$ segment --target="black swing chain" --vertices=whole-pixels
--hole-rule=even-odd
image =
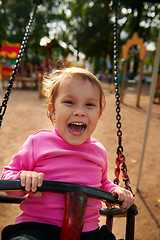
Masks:
[[[116,107],[116,115],[117,125],[116,123],[117,128],[118,146],[117,150],[117,154],[118,156],[116,160],[117,166],[116,170],[115,168],[115,173],[116,177],[114,181],[117,185],[119,182],[119,175],[120,171],[119,166],[121,163],[121,169],[123,173],[123,180],[125,183],[125,188],[131,191],[132,193],[132,190],[130,186],[129,185],[129,178],[127,172],[127,167],[125,163],[125,157],[123,154],[122,137],[121,124],[120,105],[120,95],[119,91],[118,74],[118,32],[117,28],[118,24],[118,18],[119,2],[117,1],[113,1],[112,3],[112,7],[115,14],[115,19],[113,33],[114,42],[113,46],[114,56],[114,79],[115,89]]]
[[[118,32],[117,28],[118,22],[118,2],[117,5],[114,3],[113,8],[115,15],[115,19],[113,33],[114,42],[113,46],[114,56],[114,78],[115,90],[116,106],[116,110],[117,116],[116,114],[117,126],[116,124],[117,128],[118,144],[118,146],[117,152],[123,152],[122,141],[121,120],[120,109],[120,96],[119,92],[118,75]]]
[[[3,117],[5,113],[7,108],[7,104],[10,96],[11,91],[13,86],[17,71],[18,71],[23,54],[27,44],[29,35],[31,30],[37,9],[38,5],[42,3],[42,1],[32,1],[36,4],[32,15],[31,16],[28,24],[26,28],[25,34],[22,41],[21,45],[16,61],[12,74],[12,76],[10,78],[8,86],[3,99],[2,103],[0,107],[0,127],[1,127],[3,119]]]

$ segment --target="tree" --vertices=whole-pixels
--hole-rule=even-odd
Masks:
[[[111,20],[111,12],[109,8],[108,1],[100,0],[91,1],[93,0],[86,1],[82,0],[80,1],[68,1],[68,7],[71,11],[69,16],[66,14],[66,25],[70,32],[70,38],[69,40],[77,51],[77,53],[82,51],[91,62],[94,58],[100,61],[100,58],[103,59],[102,64],[102,68],[105,69],[106,67],[106,55],[111,54],[112,50],[112,40],[111,33],[113,30],[113,26]],[[94,70],[97,71],[97,69]]]
[[[113,11],[109,7],[109,0],[90,0],[86,1],[82,0],[81,1],[75,0],[68,0],[67,5],[68,3],[69,14],[64,12],[63,15],[68,30],[65,30],[65,33],[60,33],[60,37],[68,43],[73,45],[77,52],[81,51],[85,54],[87,59],[93,60],[103,58],[104,60],[108,53],[112,59],[113,51]],[[155,4],[148,2],[131,0],[129,1],[124,0],[120,0],[120,5],[118,27],[119,34],[121,37],[121,31],[126,32],[126,38],[119,38],[119,49],[121,49],[121,46],[126,42],[127,38],[131,38],[135,31],[146,41],[152,40],[157,41],[158,29],[160,22],[158,15],[160,4]],[[105,68],[105,61],[104,66]]]
[[[5,1],[0,1],[0,39],[3,39],[3,36],[5,39],[7,35],[6,31],[8,22],[6,21],[7,17],[6,18],[7,14],[5,10]]]
[[[39,45],[41,37],[48,36],[53,32],[52,38],[56,37],[65,42],[68,46],[72,46],[78,54],[80,52],[84,53],[87,59],[93,62],[96,58],[99,63],[103,60],[101,65],[102,69],[106,67],[106,55],[109,55],[112,59],[113,51],[113,12],[109,6],[110,0],[53,0],[43,0],[42,6],[39,6],[36,16],[36,20],[33,26],[32,32],[29,39],[28,48],[28,57],[36,59],[40,56],[40,50]],[[152,2],[129,0],[131,1],[119,0],[121,5],[119,12],[118,30],[121,37],[122,32],[126,32],[126,38],[120,38],[118,43],[120,51],[119,56],[121,53],[121,46],[125,43],[128,38],[131,38],[134,32],[138,32],[139,36],[144,38],[145,42],[151,40],[155,42],[157,41],[158,29],[160,23],[159,16],[160,3],[152,4],[157,0],[147,0]],[[33,8],[32,0],[20,0],[16,1],[8,0],[0,0],[0,40],[7,40],[11,42],[21,42],[25,31],[25,28],[28,22],[30,14]]]
[[[159,0],[159,4],[157,0],[140,1],[136,1],[132,0],[128,1],[124,0],[121,0],[121,19],[124,19],[123,23],[121,26],[128,34],[130,38],[132,36],[134,32],[137,32],[139,36],[147,40],[157,41],[158,30],[160,22],[159,16],[160,2]]]

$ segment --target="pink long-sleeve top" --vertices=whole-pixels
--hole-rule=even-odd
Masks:
[[[107,176],[107,169],[108,165],[106,156],[106,152],[102,144],[93,138],[91,137],[85,142],[83,144],[76,146],[71,145],[64,141],[55,128],[55,131],[42,130],[30,136],[21,148],[19,152],[15,155],[9,165],[5,167],[2,173],[2,179],[15,179],[13,180],[19,179],[20,172],[24,170],[29,171],[43,172],[46,180],[66,182],[80,184],[102,189],[110,192],[116,188],[117,186],[110,181]],[[62,227],[64,202],[64,193],[55,193],[43,192],[42,197],[38,198],[32,197],[32,193],[21,203],[20,207],[22,211],[21,215],[17,217],[15,223],[27,222],[30,221],[51,224]],[[101,203],[98,199],[88,198],[86,214],[83,229],[83,231],[90,231],[96,229],[98,226],[99,210],[101,207]],[[14,192],[17,197],[27,194],[22,191],[19,194]],[[13,197],[13,192],[11,193]]]

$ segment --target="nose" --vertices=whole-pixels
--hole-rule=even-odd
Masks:
[[[86,116],[84,109],[81,107],[79,107],[75,109],[74,112],[74,116],[80,116],[81,117]]]

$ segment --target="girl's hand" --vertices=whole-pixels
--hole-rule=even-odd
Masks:
[[[122,205],[119,207],[122,208],[123,210],[127,210],[132,204],[133,206],[134,201],[134,197],[132,193],[130,191],[120,187],[117,188],[112,191],[113,195],[118,195],[118,200],[121,201],[122,201]]]
[[[24,189],[28,192],[32,191],[33,192],[35,197],[39,197],[43,194],[40,192],[35,192],[37,191],[37,187],[41,187],[42,183],[43,183],[44,175],[43,173],[39,173],[32,171],[22,171],[20,174],[21,185],[26,188]]]

